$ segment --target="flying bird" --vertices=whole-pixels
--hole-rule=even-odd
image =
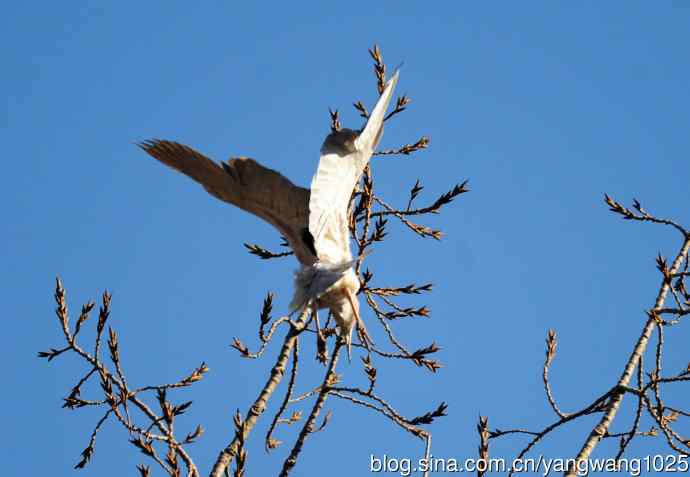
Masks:
[[[265,167],[250,158],[240,157],[218,164],[190,147],[172,141],[153,139],[138,144],[143,150],[164,164],[181,172],[199,183],[213,196],[253,214],[273,225],[286,239],[300,264],[300,268],[295,274],[295,291],[290,307],[292,312],[309,307],[314,311],[325,308],[330,309],[351,357],[352,330],[358,325],[366,344],[368,338],[359,311],[358,291],[361,285],[353,269],[354,261],[350,247],[348,223],[348,206],[352,193],[381,138],[386,112],[399,76],[397,70],[386,84],[375,106],[361,130],[341,129],[328,134],[321,147],[319,165],[308,189],[297,186],[278,172]]]

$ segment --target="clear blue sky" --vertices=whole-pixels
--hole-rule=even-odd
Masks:
[[[350,103],[375,101],[368,47],[378,41],[390,66],[405,61],[399,88],[414,99],[408,111],[386,129],[383,147],[393,147],[427,134],[432,148],[415,156],[377,160],[374,165],[379,191],[399,205],[418,176],[426,187],[422,199],[428,200],[467,177],[473,189],[430,223],[448,232],[442,242],[423,241],[392,225],[390,240],[368,259],[378,285],[435,282],[428,304],[433,318],[396,324],[401,336],[412,348],[438,341],[445,366],[436,376],[404,363],[380,363],[379,389],[403,414],[416,415],[448,401],[450,415],[433,426],[435,456],[463,458],[476,456],[476,419],[488,413],[492,427],[540,427],[554,420],[544,399],[540,377],[546,330],[556,328],[561,343],[552,374],[555,393],[565,411],[584,404],[607,389],[620,373],[658,288],[655,254],[673,254],[679,242],[671,231],[622,221],[608,213],[601,200],[604,191],[627,203],[637,196],[649,210],[690,223],[688,176],[690,73],[687,50],[690,6],[682,2],[481,3],[370,2],[281,4],[157,2],[47,2],[5,5],[1,20],[3,103],[0,116],[3,152],[1,257],[4,322],[3,338],[2,452],[6,475],[69,475],[99,414],[59,408],[82,365],[71,357],[47,363],[34,357],[37,351],[63,344],[53,312],[53,277],[63,277],[72,312],[106,288],[113,293],[112,324],[119,331],[124,365],[134,384],[177,379],[205,360],[212,370],[205,381],[173,396],[195,404],[180,425],[204,424],[207,435],[190,449],[204,472],[232,433],[231,412],[246,409],[266,377],[278,343],[262,361],[243,361],[227,346],[235,335],[256,346],[257,313],[266,290],[276,291],[278,312],[290,301],[293,258],[265,263],[245,253],[243,241],[275,248],[280,239],[268,225],[207,195],[201,188],[145,156],[132,142],[156,136],[186,142],[220,161],[231,155],[249,155],[305,185],[313,173],[322,139],[328,131],[328,106],[341,109],[344,126],[361,124]],[[310,438],[294,475],[365,475],[370,453],[413,457],[421,454],[421,444],[371,412],[328,401],[335,416],[326,431]],[[133,475],[140,457],[118,426],[110,424],[100,433],[93,461],[83,475]],[[552,457],[573,457],[594,420],[563,429],[534,451]],[[249,475],[272,475],[289,447],[264,455],[264,421],[249,443]],[[668,334],[665,370],[676,371],[687,364],[688,331],[681,328]],[[665,452],[661,440],[638,441],[629,448],[632,457]],[[348,383],[365,382],[358,363],[341,362],[338,369]],[[513,455],[524,441],[518,438],[493,443],[492,455]],[[301,391],[323,374],[307,354]],[[667,396],[681,405],[688,400],[687,386]],[[630,411],[622,412],[613,430],[626,430]],[[295,429],[283,428],[277,437],[290,443]],[[375,336],[383,337],[371,316],[365,316]],[[616,444],[612,442],[599,447],[598,456]]]

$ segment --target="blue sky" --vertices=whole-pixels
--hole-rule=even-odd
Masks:
[[[107,288],[113,293],[112,324],[120,334],[123,362],[131,381],[140,385],[177,379],[205,360],[212,370],[203,382],[172,397],[195,403],[180,425],[204,424],[208,433],[189,449],[204,472],[232,434],[231,412],[245,410],[264,381],[278,343],[259,361],[243,361],[228,346],[235,335],[254,346],[260,303],[268,289],[277,293],[277,313],[290,299],[293,260],[262,262],[245,252],[243,241],[276,248],[279,238],[267,224],[211,198],[196,185],[145,156],[132,143],[155,136],[182,141],[219,160],[247,154],[306,186],[314,170],[322,138],[328,133],[328,107],[340,108],[345,127],[361,124],[350,104],[358,98],[371,105],[375,98],[368,48],[377,41],[390,67],[405,61],[398,90],[412,96],[411,108],[387,128],[382,145],[390,148],[428,134],[432,147],[415,156],[375,160],[373,165],[380,194],[401,205],[417,177],[424,183],[423,203],[467,178],[472,190],[426,224],[442,227],[447,234],[441,242],[418,239],[396,224],[390,227],[390,240],[367,259],[378,285],[434,282],[433,295],[409,303],[430,305],[433,317],[396,324],[401,337],[415,349],[436,340],[445,367],[435,375],[404,363],[379,362],[379,391],[405,415],[420,415],[446,400],[450,415],[433,425],[435,457],[475,457],[477,415],[489,414],[491,427],[541,427],[555,420],[542,394],[541,375],[546,330],[556,328],[561,343],[552,374],[555,395],[566,411],[586,404],[616,382],[660,284],[653,262],[657,253],[674,254],[679,243],[672,230],[622,221],[608,212],[602,201],[604,191],[629,204],[635,196],[650,210],[690,224],[687,159],[690,68],[687,53],[690,6],[681,2],[612,2],[448,3],[423,6],[417,2],[262,4],[211,2],[200,5],[179,2],[6,4],[1,20],[3,105],[0,123],[5,161],[0,180],[3,208],[1,278],[6,325],[1,348],[6,387],[2,397],[3,457],[7,475],[69,475],[99,415],[91,410],[70,412],[59,408],[83,366],[70,356],[47,363],[34,358],[37,351],[62,344],[51,298],[56,274],[64,279],[72,312]],[[310,438],[294,475],[365,475],[370,454],[417,457],[422,444],[372,413],[333,401],[326,404],[335,414],[327,430]],[[94,458],[84,475],[132,475],[143,458],[131,447],[123,430],[111,423],[100,433]],[[550,457],[572,457],[595,422],[590,419],[561,430],[534,451]],[[289,445],[266,457],[263,449],[264,421],[250,439],[248,475],[271,475],[282,462]],[[668,332],[665,370],[676,371],[687,365],[687,329]],[[667,453],[661,439],[637,440],[630,448],[631,457]],[[314,385],[323,372],[307,353],[300,391]],[[513,456],[524,440],[506,438],[493,444],[492,455]],[[345,382],[364,383],[359,364],[339,363]],[[668,401],[687,402],[687,386],[668,393]],[[632,413],[621,412],[613,429],[624,431]],[[283,428],[277,438],[290,443],[296,429]],[[607,455],[616,443],[602,443],[596,455]],[[383,341],[374,319],[367,315],[370,330]]]

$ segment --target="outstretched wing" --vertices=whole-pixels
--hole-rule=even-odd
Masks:
[[[349,244],[347,209],[352,192],[381,137],[383,130],[383,123],[386,111],[398,79],[399,74],[397,70],[386,85],[363,130],[359,133],[349,130],[336,131],[327,137],[321,149],[321,155],[318,169],[312,180],[309,204],[309,230],[314,239],[314,245],[320,261],[336,264],[351,261],[352,257]]]
[[[220,165],[191,148],[175,142],[155,139],[137,144],[146,152],[164,164],[181,172],[199,183],[212,195],[221,200],[234,205],[263,219],[275,227],[285,237],[301,263],[311,265],[316,259],[308,232],[308,216],[309,190],[297,186],[279,173],[263,166],[249,158],[236,158]]]

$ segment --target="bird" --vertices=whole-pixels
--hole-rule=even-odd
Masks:
[[[309,189],[297,186],[277,171],[270,169],[247,157],[238,157],[219,164],[192,148],[173,141],[158,139],[146,140],[137,144],[144,151],[162,163],[186,175],[201,185],[213,196],[259,217],[275,227],[286,240],[300,264],[294,276],[294,295],[289,307],[291,312],[308,308],[313,311],[319,335],[317,310],[328,309],[334,317],[340,336],[347,348],[350,359],[352,354],[352,331],[358,326],[364,345],[369,347],[369,338],[360,314],[357,295],[361,285],[353,267],[356,262],[350,248],[348,221],[348,208],[352,194],[382,135],[386,112],[399,77],[397,69],[386,83],[363,128],[358,130],[344,128],[332,131],[325,139],[320,150],[320,159]]]

